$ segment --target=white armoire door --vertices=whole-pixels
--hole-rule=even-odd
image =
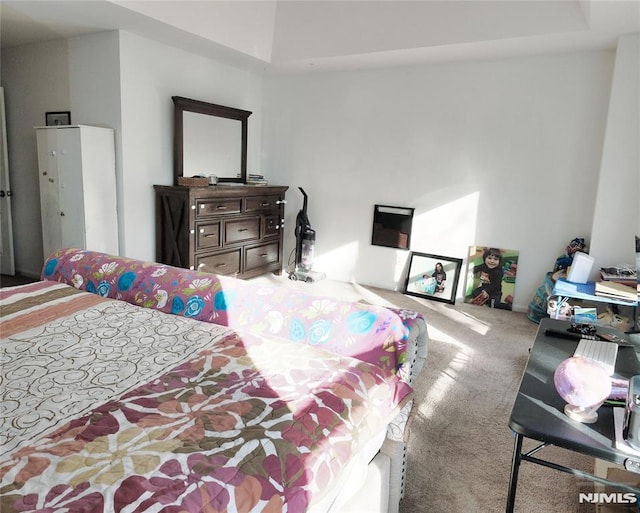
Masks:
[[[58,156],[57,133],[53,131],[37,129],[39,178],[43,247],[43,255],[46,260],[50,254],[62,246],[62,228],[61,217],[63,213],[60,206],[59,189]]]
[[[116,194],[114,135],[112,129],[79,125],[80,126],[42,127],[36,129],[37,134],[44,259],[60,248],[70,247],[90,249],[118,255],[118,240]]]
[[[2,274],[15,275],[14,245],[13,240],[12,216],[11,207],[11,191],[9,179],[6,123],[4,97],[4,89],[0,86],[0,271]]]

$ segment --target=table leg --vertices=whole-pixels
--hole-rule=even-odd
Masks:
[[[522,458],[522,451],[523,437],[521,434],[515,433],[515,438],[510,477],[509,488],[506,507],[506,513],[513,513],[515,504],[515,500],[517,484],[519,469]]]

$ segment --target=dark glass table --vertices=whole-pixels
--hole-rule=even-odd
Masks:
[[[626,492],[640,493],[640,489],[612,481],[534,456],[546,446],[552,445],[625,466],[629,471],[640,472],[640,456],[635,456],[616,448],[613,407],[603,406],[598,411],[598,420],[592,424],[584,424],[570,419],[564,413],[565,401],[558,395],[553,382],[553,375],[558,365],[573,354],[579,341],[545,335],[545,330],[549,329],[566,331],[570,322],[545,318],[541,321],[521,382],[509,421],[509,426],[515,434],[515,439],[506,509],[506,513],[512,513],[514,509],[519,468],[522,461],[531,462],[617,488]],[[620,347],[618,352],[614,377],[629,378],[640,373],[640,365],[636,351],[640,351],[640,347]],[[531,450],[523,453],[522,446],[524,437],[542,442]],[[628,337],[623,332],[610,328],[598,327],[598,333],[613,333],[629,341]]]

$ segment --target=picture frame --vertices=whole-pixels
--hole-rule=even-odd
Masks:
[[[411,251],[409,261],[409,265],[403,293],[409,295],[450,304],[455,304],[456,296],[463,260],[458,258]],[[444,279],[435,272],[439,263],[444,273]]]
[[[71,118],[70,111],[58,111],[54,112],[46,112],[45,117],[46,126],[63,126],[71,124]]]
[[[410,248],[412,225],[415,208],[381,205],[375,204],[374,210],[371,245],[375,245],[407,250]]]
[[[495,247],[474,245],[469,247],[467,266],[466,285],[464,299],[465,303],[506,310],[512,310],[515,292],[519,254],[518,250],[507,249]]]

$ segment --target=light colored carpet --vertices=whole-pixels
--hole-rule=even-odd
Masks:
[[[325,280],[311,285],[291,282],[283,277],[272,276],[259,279],[294,287],[311,293],[410,309],[423,313],[427,321],[430,339],[429,352],[425,368],[415,384],[417,410],[410,432],[406,489],[399,513],[491,513],[505,511],[514,438],[508,426],[511,409],[537,328],[524,314],[461,303],[451,305],[403,295],[397,292]],[[521,466],[515,513],[584,513],[596,511],[593,505],[579,504],[579,493],[593,491],[593,483],[550,469],[525,462]],[[594,459],[556,448],[547,448],[537,455],[593,473]]]

